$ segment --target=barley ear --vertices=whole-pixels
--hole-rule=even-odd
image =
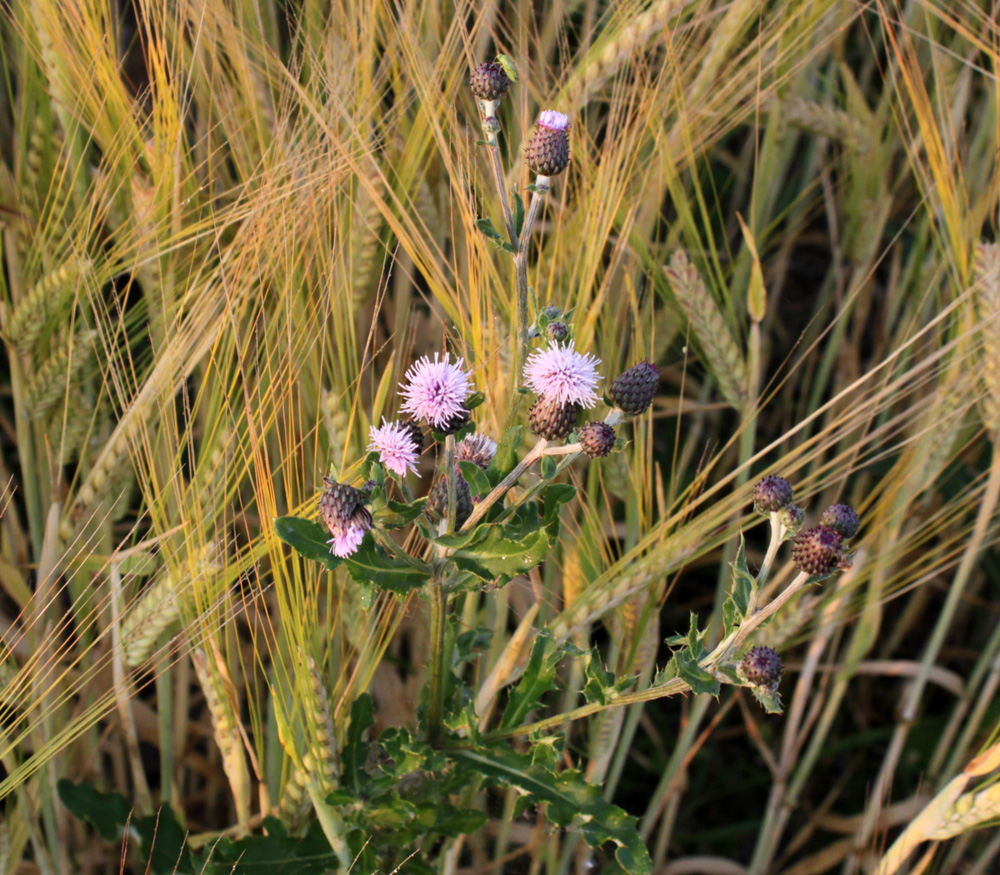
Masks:
[[[726,324],[715,300],[696,269],[689,261],[686,252],[679,250],[672,255],[669,266],[664,269],[679,309],[689,324],[692,333],[702,352],[702,362],[715,379],[721,393],[728,403],[738,410],[743,410],[748,400],[748,379],[745,358]]]

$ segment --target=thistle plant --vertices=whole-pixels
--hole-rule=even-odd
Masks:
[[[549,306],[540,311],[529,329],[520,279],[528,237],[516,232],[502,248],[514,254],[518,303],[516,372],[508,382],[535,396],[522,423],[514,405],[500,434],[487,434],[481,409],[495,402],[489,393],[474,392],[474,370],[463,355],[440,351],[412,362],[389,405],[398,415],[370,428],[367,455],[349,467],[343,481],[326,477],[317,501],[318,520],[284,516],[274,523],[279,536],[303,555],[331,569],[343,565],[369,605],[379,593],[402,599],[415,594],[426,602],[428,655],[417,728],[390,727],[366,748],[408,765],[397,776],[420,772],[419,791],[458,801],[462,787],[508,787],[547,807],[548,817],[556,826],[569,827],[581,812],[588,818],[582,837],[594,847],[612,841],[620,864],[638,872],[651,871],[651,860],[631,818],[611,804],[578,772],[557,768],[564,724],[604,710],[690,691],[718,695],[723,683],[748,688],[768,712],[780,712],[781,658],[774,649],[753,643],[754,632],[805,586],[851,565],[846,542],[858,532],[857,514],[843,503],[828,508],[818,525],[799,534],[803,519],[788,481],[774,474],[761,479],[752,491],[755,510],[769,519],[771,536],[765,559],[756,574],[749,572],[741,539],[725,606],[722,637],[713,643],[692,614],[689,631],[666,640],[674,653],[645,689],[634,689],[634,675],[617,677],[603,669],[599,650],[582,651],[544,631],[537,633],[528,655],[509,661],[505,678],[492,674],[477,694],[478,655],[468,647],[476,634],[459,635],[459,611],[492,599],[517,576],[534,573],[558,542],[563,507],[576,497],[576,488],[562,476],[574,462],[597,463],[624,444],[616,429],[626,420],[644,416],[654,401],[661,375],[653,362],[640,361],[607,381],[599,358],[576,345],[571,314]],[[524,155],[537,177],[532,206],[569,160],[567,118],[558,112],[544,112]],[[566,657],[579,660],[587,677],[584,705],[544,716],[546,679]],[[345,789],[329,796],[336,815],[323,821],[331,846],[360,851],[367,824]],[[497,131],[495,107],[510,85],[500,64],[484,64],[470,77],[487,131]],[[479,811],[451,808],[449,804],[429,815],[420,834],[452,838],[478,824]],[[389,806],[412,804],[403,788],[378,783],[378,776],[369,770],[342,779]],[[781,545],[788,540],[798,573],[786,587],[765,601],[765,586]],[[350,733],[357,743],[371,709],[364,696],[355,703]],[[579,425],[580,416],[597,408],[606,385],[605,416]],[[511,686],[502,714],[492,714],[491,704],[503,685]],[[344,764],[360,760],[347,745],[334,754]],[[536,440],[521,454],[524,424]],[[527,736],[527,752],[510,745],[513,736]],[[421,473],[421,455],[433,463],[433,474]],[[393,841],[404,844],[408,837],[398,830]]]

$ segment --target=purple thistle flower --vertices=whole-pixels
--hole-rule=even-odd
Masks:
[[[330,531],[333,536],[327,543],[332,545],[332,551],[338,558],[344,558],[356,552],[362,542],[367,529],[352,522],[344,526],[330,526]]]
[[[367,449],[378,451],[380,461],[386,468],[400,476],[405,476],[408,470],[417,471],[418,448],[408,424],[398,422],[387,422],[383,419],[381,428],[370,427],[370,442]]]
[[[439,360],[441,354],[435,353],[433,363],[426,355],[417,360],[406,373],[407,384],[400,384],[405,401],[401,410],[429,423],[440,429],[446,427],[449,421],[465,410],[464,404],[471,390],[471,384],[468,373],[462,369],[465,360],[459,357],[453,365],[449,361],[449,355],[445,354],[444,361]]]
[[[477,432],[473,432],[457,444],[455,456],[456,461],[469,461],[474,463],[484,470],[488,467],[495,455],[497,448],[497,443],[487,436]]]
[[[600,378],[596,369],[601,360],[591,355],[577,352],[572,341],[565,345],[554,343],[544,350],[534,352],[529,356],[524,369],[525,384],[539,395],[556,401],[561,404],[577,404],[589,408],[594,406],[597,400],[596,388]]]
[[[538,117],[537,123],[543,127],[549,128],[554,130],[563,131],[567,129],[569,125],[568,115],[554,110],[543,110]]]

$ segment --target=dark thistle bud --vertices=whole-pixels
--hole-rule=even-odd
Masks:
[[[549,320],[556,320],[562,317],[562,311],[557,306],[549,305],[542,309],[542,315]]]
[[[440,427],[434,427],[439,434],[450,435],[454,434],[460,431],[468,425],[471,419],[471,414],[469,410],[464,407],[452,416]]]
[[[491,101],[500,100],[508,89],[511,82],[500,63],[494,62],[484,62],[474,69],[470,77],[470,86],[473,93],[479,99]]]
[[[765,515],[780,511],[792,503],[793,499],[793,489],[787,480],[777,475],[769,475],[760,480],[755,486],[753,492],[753,500],[755,512]]]
[[[424,434],[419,424],[412,420],[408,420],[401,423],[413,441],[416,447],[417,456],[421,454],[425,447]]]
[[[844,570],[850,566],[850,562],[842,548],[842,535],[825,525],[819,525],[805,531],[795,538],[793,548],[793,559],[799,570],[813,576],[824,576],[836,570]]]
[[[546,327],[546,335],[551,340],[559,342],[566,340],[569,335],[569,330],[567,325],[562,322],[557,321],[549,323]]]
[[[534,134],[525,151],[526,162],[532,171],[541,176],[554,176],[564,171],[568,165],[570,156],[569,145],[569,124],[567,115],[551,110],[546,110],[540,114]]]
[[[615,445],[615,431],[611,426],[603,422],[591,422],[580,430],[579,437],[580,443],[587,456],[591,458],[599,458],[607,456]]]
[[[790,504],[779,511],[779,518],[787,533],[793,534],[797,533],[803,524],[805,515],[803,510],[798,506],[794,504]]]
[[[783,669],[783,663],[778,653],[772,648],[765,646],[755,646],[750,649],[744,657],[739,666],[740,673],[749,683],[775,692],[779,685]]]
[[[364,505],[364,493],[348,485],[339,483],[329,477],[324,476],[325,489],[319,500],[319,509],[322,520],[329,527],[349,525],[356,512],[360,511],[362,518],[367,516],[367,524],[370,525],[371,517]]]
[[[821,525],[827,526],[840,534],[845,540],[853,538],[859,529],[859,517],[855,510],[849,505],[845,503],[838,503],[826,508],[820,520]]]
[[[536,435],[547,440],[557,440],[562,439],[569,435],[575,427],[577,414],[581,406],[573,402],[561,403],[558,399],[542,396],[538,397],[529,412],[528,420],[531,431]]]
[[[456,506],[456,515],[455,524],[459,528],[471,514],[473,509],[473,503],[470,486],[460,472],[456,471],[456,484],[455,488]],[[447,517],[448,499],[448,485],[447,478],[442,473],[435,482],[430,491],[428,498],[428,506],[435,518],[443,518]]]
[[[613,403],[624,412],[631,415],[639,415],[649,408],[659,383],[659,370],[649,362],[643,361],[629,368],[612,381],[608,391],[609,396]]]

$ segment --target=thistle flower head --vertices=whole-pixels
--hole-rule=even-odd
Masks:
[[[651,404],[659,383],[660,375],[658,369],[649,361],[642,361],[624,371],[612,381],[608,391],[609,396],[616,406],[624,412],[634,416],[642,414]]]
[[[842,536],[833,529],[823,525],[818,525],[803,532],[796,537],[793,546],[793,559],[799,570],[813,576],[827,575],[836,570],[843,570],[850,567],[850,559],[842,548]]]
[[[476,97],[481,99],[490,101],[499,100],[508,90],[510,81],[501,64],[494,62],[485,62],[475,68],[470,77],[470,87]]]
[[[350,521],[346,525],[330,527],[332,537],[326,542],[332,546],[330,551],[340,558],[345,558],[358,550],[364,538],[365,533],[370,527],[370,516],[361,516],[358,522]]]
[[[458,415],[466,411],[465,402],[471,390],[469,374],[463,369],[464,361],[461,357],[451,364],[448,353],[440,361],[440,354],[436,353],[432,362],[426,355],[417,360],[406,373],[406,382],[400,385],[405,401],[401,409],[419,419],[427,421],[437,428],[443,428]]]
[[[567,130],[569,126],[569,120],[566,114],[553,110],[545,110],[540,113],[537,123],[538,125],[552,130],[563,131]]]
[[[824,512],[821,518],[820,523],[836,531],[845,539],[853,538],[857,534],[860,523],[857,512],[849,504],[839,503],[830,506]]]
[[[755,486],[753,492],[754,509],[758,513],[766,515],[772,513],[778,512],[793,502],[793,491],[791,486],[785,478],[775,475],[770,475],[761,479]]]
[[[577,352],[572,341],[565,345],[553,343],[546,349],[534,352],[528,357],[524,370],[524,383],[537,394],[562,404],[576,404],[588,408],[593,407],[597,400],[596,387],[599,381],[597,366],[601,361],[592,355]]]
[[[484,470],[488,467],[496,453],[497,445],[491,438],[475,431],[457,444],[455,454],[456,461],[467,461],[472,462]]]
[[[566,169],[570,160],[569,139],[569,121],[565,114],[552,110],[545,110],[540,115],[533,135],[525,150],[525,158],[529,168],[537,174],[544,176],[557,175]]]
[[[609,425],[603,422],[592,422],[580,429],[579,436],[580,443],[585,454],[591,458],[599,458],[607,456],[614,447],[616,437],[614,429]]]
[[[776,691],[780,681],[783,669],[783,663],[778,653],[772,648],[765,646],[755,646],[750,649],[744,657],[739,666],[740,671],[747,681],[756,686],[761,686],[772,691]]]
[[[386,468],[400,476],[405,476],[408,470],[416,471],[419,454],[419,448],[413,437],[410,423],[394,422],[387,423],[383,417],[382,427],[370,427],[370,441],[367,448],[378,452],[380,461]]]
[[[372,523],[371,514],[364,505],[364,496],[361,492],[346,484],[340,484],[328,477],[323,478],[327,487],[320,499],[319,506],[320,514],[332,537],[327,543],[331,545],[332,552],[339,557],[343,558],[356,552]]]

